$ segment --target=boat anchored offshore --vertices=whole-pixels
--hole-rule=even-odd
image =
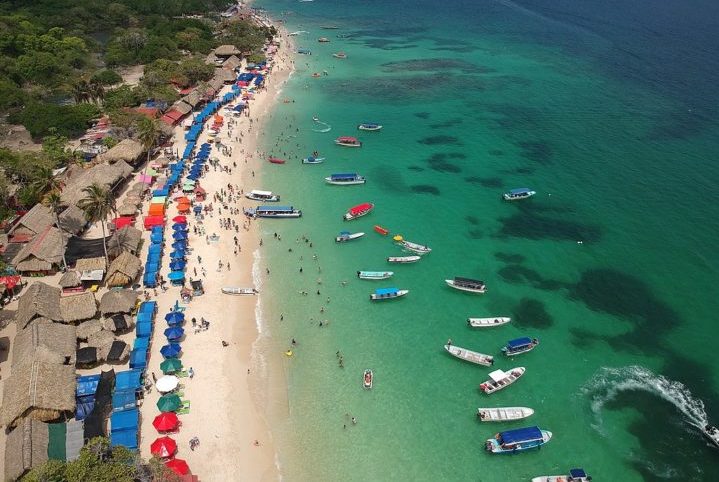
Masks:
[[[375,290],[375,293],[370,294],[370,299],[375,301],[382,300],[393,299],[401,297],[409,293],[409,290],[402,290],[392,287],[394,288],[383,288]]]
[[[512,319],[508,317],[496,317],[494,318],[468,318],[467,322],[470,327],[477,328],[484,328],[498,326],[509,323]]]
[[[302,216],[301,210],[294,209],[294,206],[257,206],[259,207],[245,209],[246,214],[253,217],[272,218],[298,218]]]
[[[487,394],[491,394],[504,388],[510,385],[520,378],[525,373],[526,369],[523,367],[518,367],[510,370],[508,373],[501,370],[496,370],[490,373],[489,374],[490,379],[480,384],[479,388]]]
[[[348,231],[342,231],[335,239],[337,243],[345,242],[360,238],[361,237],[365,235],[365,233],[363,232],[351,233]]]
[[[527,188],[517,188],[503,194],[504,200],[511,201],[525,199],[530,197],[536,194],[536,192],[531,190]]]
[[[427,246],[407,241],[400,235],[392,237],[396,244],[404,248],[409,251],[413,252],[417,254],[422,255],[430,253],[433,250]]]
[[[510,340],[506,346],[501,349],[507,356],[512,356],[517,355],[528,352],[535,348],[539,344],[539,340],[535,338],[523,337],[518,339]]]
[[[357,126],[358,130],[369,131],[379,131],[381,130],[383,126],[379,124],[375,123],[362,123]]]
[[[569,470],[569,475],[557,475],[543,476],[535,477],[530,480],[533,482],[590,482],[593,478],[587,474],[584,469],[580,468],[574,468]]]
[[[448,279],[444,281],[451,287],[463,291],[478,293],[482,294],[486,292],[486,286],[484,282],[479,280],[472,279],[460,277],[456,277],[451,280]]]
[[[222,287],[221,290],[223,294],[236,295],[255,295],[259,293],[258,289],[252,288],[228,287]]]
[[[447,343],[444,347],[446,351],[457,358],[477,364],[485,366],[492,366],[494,363],[494,359],[492,356],[476,352],[455,346]]]
[[[389,234],[389,230],[379,225],[375,225],[373,229],[374,229],[374,231],[381,235],[385,236]]]
[[[716,426],[706,425],[702,430],[703,435],[708,438],[708,440],[716,446],[719,447],[719,430]]]
[[[511,454],[533,449],[538,448],[550,441],[552,437],[552,433],[546,430],[542,430],[535,426],[531,427],[510,430],[498,433],[495,437],[487,440],[485,444],[485,448],[488,452],[496,454]]]
[[[518,420],[526,418],[534,414],[534,410],[526,407],[499,407],[495,408],[477,408],[477,418],[483,422],[502,422]]]
[[[368,280],[381,280],[388,279],[393,276],[394,272],[388,271],[357,271],[358,278]]]
[[[363,203],[349,209],[347,213],[342,217],[347,221],[359,218],[368,214],[374,209],[374,204],[370,203]]]
[[[257,201],[270,202],[280,202],[280,196],[275,194],[270,191],[253,190],[245,194],[245,197],[249,199]]]
[[[357,138],[349,136],[342,136],[335,139],[335,144],[340,146],[349,147],[361,147],[362,143]]]
[[[370,369],[365,369],[363,375],[363,387],[366,389],[371,389],[373,385],[373,371]]]
[[[318,164],[322,163],[326,159],[323,157],[319,157],[309,156],[307,157],[302,159],[302,163],[305,164]]]
[[[421,256],[415,255],[413,256],[390,257],[386,258],[389,263],[400,263],[404,264],[418,262],[421,258]]]
[[[333,185],[340,185],[344,186],[349,185],[355,185],[362,184],[366,183],[366,178],[355,173],[342,173],[338,174],[332,174],[328,177],[325,178],[326,183]]]
[[[342,52],[338,52],[336,53],[332,53],[333,57],[340,59],[346,59],[347,57],[346,53]]]

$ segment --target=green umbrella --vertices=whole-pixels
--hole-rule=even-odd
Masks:
[[[177,372],[182,370],[182,363],[179,359],[175,358],[167,358],[160,364],[160,368],[164,374],[173,373]]]
[[[158,409],[162,412],[170,412],[178,410],[181,406],[182,403],[179,396],[176,394],[168,394],[161,396],[157,403]]]

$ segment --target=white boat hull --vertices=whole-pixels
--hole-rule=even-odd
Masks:
[[[508,317],[496,317],[494,318],[468,318],[467,321],[468,325],[474,328],[485,328],[499,326],[509,323],[512,319]]]
[[[452,345],[443,345],[446,351],[455,357],[468,362],[485,366],[493,366],[494,360],[492,356],[476,352]]]
[[[492,394],[511,385],[524,375],[526,369],[523,367],[517,367],[506,372],[508,376],[505,378],[497,382],[491,379],[486,381],[480,385],[480,389],[487,394]]]
[[[482,422],[502,422],[520,420],[529,417],[534,414],[534,410],[527,407],[508,407],[486,408],[481,407],[477,409],[477,417]]]
[[[407,250],[413,252],[417,254],[422,255],[430,253],[432,249],[426,246],[415,243],[404,241],[397,243],[401,246]]]
[[[370,213],[371,211],[372,210],[368,210],[354,215],[349,213],[347,213],[343,216],[344,220],[348,221],[356,219],[364,216]]]
[[[365,235],[365,233],[363,232],[360,232],[356,233],[352,233],[347,236],[337,236],[335,239],[337,243],[347,242],[352,240],[357,239]]]
[[[314,158],[316,159],[303,158],[302,163],[305,164],[320,164],[324,162],[325,158]]]
[[[368,369],[366,369],[363,374],[363,388],[366,389],[372,389],[373,385],[373,374],[372,370]]]
[[[259,293],[258,289],[251,288],[227,287],[223,287],[221,290],[223,294],[234,295],[255,295]]]
[[[254,196],[249,193],[245,194],[246,198],[254,201],[263,202],[279,202],[280,200],[280,196],[276,195],[274,195],[268,198],[264,197],[258,197]]]
[[[392,272],[376,272],[358,271],[357,274],[358,278],[368,280],[381,280],[388,279],[392,277],[394,273]]]
[[[405,257],[389,257],[388,256],[387,261],[391,263],[404,263],[402,264],[413,263],[418,261],[422,258],[419,256],[407,256]]]
[[[362,178],[362,179],[353,180],[349,181],[336,181],[332,180],[329,176],[325,180],[327,184],[334,185],[344,186],[365,184],[366,183],[366,179]]]
[[[370,299],[375,301],[382,300],[396,299],[403,296],[407,295],[409,292],[409,290],[398,290],[395,295],[389,296],[378,295],[374,293],[370,294]]]
[[[486,293],[486,288],[480,289],[472,288],[455,284],[454,280],[445,280],[448,286],[461,291],[469,292],[478,294],[482,294]]]

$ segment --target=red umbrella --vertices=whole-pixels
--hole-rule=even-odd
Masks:
[[[173,218],[172,221],[176,223],[186,224],[187,222],[187,218],[184,216],[178,215]]]
[[[175,453],[177,449],[177,445],[175,441],[169,437],[165,436],[156,439],[151,445],[151,453],[161,458],[166,458],[171,456]]]
[[[173,459],[165,463],[165,466],[173,471],[180,476],[188,474],[190,471],[189,467],[186,461],[182,459]]]
[[[176,430],[179,425],[179,421],[177,415],[173,412],[164,412],[154,418],[153,425],[160,432]]]

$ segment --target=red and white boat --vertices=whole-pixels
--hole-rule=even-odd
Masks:
[[[344,220],[352,220],[363,216],[370,213],[374,208],[374,204],[370,203],[363,203],[349,209],[347,213],[344,216]]]
[[[279,164],[284,164],[287,162],[283,159],[282,159],[274,157],[269,157],[268,160],[270,163]]]
[[[385,236],[389,234],[389,230],[379,225],[375,225],[374,228],[375,231],[380,234]]]
[[[346,136],[342,136],[335,139],[335,144],[340,146],[351,147],[361,147],[362,143],[356,137]]]

